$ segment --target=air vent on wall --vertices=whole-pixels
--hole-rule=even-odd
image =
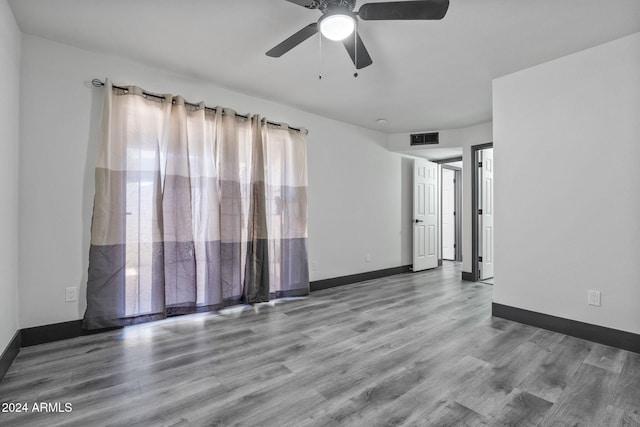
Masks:
[[[439,144],[439,132],[432,132],[428,133],[412,134],[410,136],[410,146],[419,145]]]

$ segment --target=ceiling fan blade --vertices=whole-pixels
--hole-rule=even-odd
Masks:
[[[372,60],[368,52],[361,39],[359,34],[357,34],[357,52],[356,49],[356,45],[354,37],[350,36],[343,40],[343,43],[352,60],[356,66],[356,69],[361,69],[366,67],[372,64]]]
[[[319,3],[315,0],[286,0],[288,1],[295,4],[302,6],[309,9],[316,9],[319,7]]]
[[[302,29],[273,48],[267,52],[266,51],[266,55],[272,57],[279,57],[286,53],[318,32],[317,23],[312,23]]]
[[[371,3],[365,4],[361,6],[358,12],[358,16],[364,20],[437,20],[441,19],[446,15],[449,5],[449,0],[424,0],[420,1],[403,1],[393,2]]]

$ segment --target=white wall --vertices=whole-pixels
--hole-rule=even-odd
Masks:
[[[270,119],[308,128],[309,188],[309,258],[318,268],[311,272],[311,280],[315,280],[411,264],[410,215],[405,212],[410,206],[410,173],[407,181],[407,158],[387,150],[387,135],[335,121],[289,107],[224,89],[213,84],[150,67],[117,57],[85,51],[24,34],[22,55],[20,197],[20,328],[29,327],[82,318],[84,312],[96,145],[95,132],[100,113],[102,90],[89,87],[87,82],[94,78],[110,77],[116,83],[137,85],[153,92],[181,94],[191,101],[204,100],[208,106],[222,105],[243,113],[251,112],[265,115]],[[80,286],[79,303],[64,303],[64,288],[68,286]],[[371,253],[371,263],[365,263],[365,253]]]
[[[2,97],[0,104],[0,251],[0,355],[13,337],[18,328],[18,183],[19,135],[18,119],[20,78],[21,34],[10,8],[6,0],[0,0],[0,93]]]
[[[495,250],[496,254],[494,302],[640,334],[640,33],[633,35],[497,79],[493,85],[495,177]],[[598,308],[587,305],[587,289],[602,291],[602,306]]]
[[[472,269],[471,258],[472,258],[471,209],[472,188],[471,183],[472,169],[471,146],[493,142],[493,132],[492,121],[467,127],[458,129],[439,130],[439,142],[437,148],[462,148],[463,154],[463,186],[462,209],[463,213],[462,226],[462,243],[463,271],[471,273]],[[424,150],[424,147],[410,146],[410,133],[397,133],[389,136],[388,146],[391,151],[408,154],[416,154]]]

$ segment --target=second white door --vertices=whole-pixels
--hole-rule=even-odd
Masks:
[[[455,260],[455,175],[455,171],[443,168],[442,171],[442,252],[442,258],[446,260]]]

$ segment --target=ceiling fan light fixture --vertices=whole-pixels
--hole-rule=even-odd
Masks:
[[[319,28],[322,35],[330,40],[337,41],[343,40],[353,33],[355,28],[355,17],[346,13],[336,13],[334,14],[329,14],[322,17],[319,22]]]

